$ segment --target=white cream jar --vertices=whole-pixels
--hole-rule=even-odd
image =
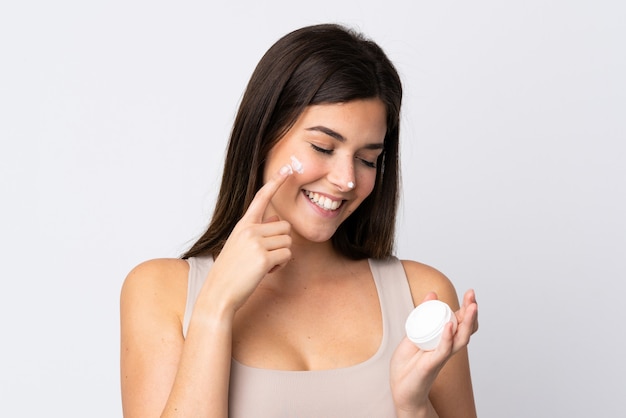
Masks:
[[[434,350],[440,342],[443,331],[446,324],[451,321],[453,322],[453,332],[456,332],[457,324],[457,320],[455,315],[446,303],[438,300],[429,300],[418,305],[409,315],[406,321],[405,326],[407,337],[422,350],[427,351]]]

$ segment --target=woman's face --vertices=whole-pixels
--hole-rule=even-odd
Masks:
[[[302,165],[303,173],[294,172],[274,195],[265,213],[265,218],[275,215],[291,223],[294,242],[300,237],[308,241],[321,242],[329,240],[339,226],[362,202],[373,190],[377,172],[376,165],[378,157],[382,152],[386,129],[386,107],[379,99],[366,99],[342,103],[314,105],[307,107],[293,126],[270,151],[265,167],[264,177],[265,181],[286,164],[290,164],[293,155]]]

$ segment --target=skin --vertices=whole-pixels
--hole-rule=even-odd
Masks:
[[[179,416],[227,417],[228,389],[231,358],[253,367],[283,370],[319,370],[346,367],[365,361],[377,351],[382,338],[382,316],[374,282],[366,260],[349,260],[334,251],[330,239],[338,227],[372,191],[376,173],[372,166],[380,152],[386,128],[384,105],[377,99],[309,107],[268,155],[265,171],[265,183],[232,233],[209,273],[195,305],[186,340],[182,335],[182,321],[185,307],[188,266],[185,260],[169,259],[151,260],[136,267],[126,278],[121,295],[121,370],[124,417]],[[403,261],[415,304],[437,297],[446,302],[455,310],[459,325],[455,335],[448,326],[438,349],[423,353],[406,338],[397,348],[390,366],[392,392],[398,417],[476,417],[466,347],[471,334],[477,329],[477,307],[473,291],[466,292],[461,308],[454,288],[448,279],[436,270],[414,261]],[[322,210],[308,197],[309,191],[342,203],[335,211]],[[293,154],[303,163],[304,173],[291,173],[285,168]]]

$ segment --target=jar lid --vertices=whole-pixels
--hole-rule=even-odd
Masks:
[[[411,313],[407,319],[406,324],[406,330],[408,338],[415,342],[419,342],[429,340],[438,335],[446,324],[451,318],[451,311],[447,304],[438,300],[430,300],[418,305]]]

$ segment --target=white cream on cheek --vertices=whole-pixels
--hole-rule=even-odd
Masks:
[[[304,172],[303,164],[293,155],[290,157],[291,161],[291,166],[293,169],[295,171],[301,174]]]

